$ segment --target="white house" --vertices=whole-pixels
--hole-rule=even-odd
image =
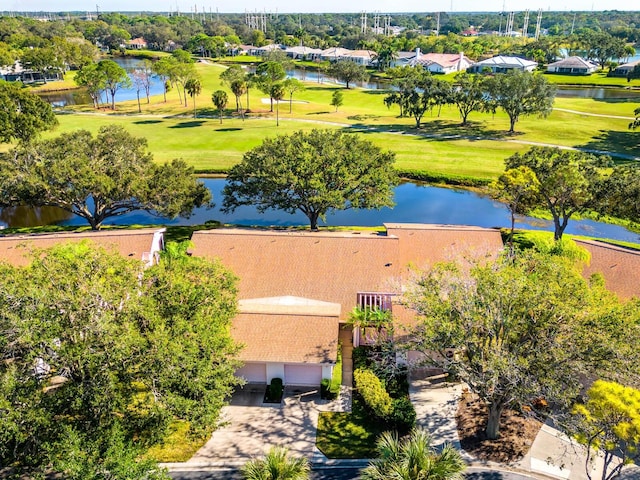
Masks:
[[[312,61],[321,57],[323,50],[309,47],[305,46],[295,46],[293,47],[289,47],[285,49],[285,53],[290,57],[294,59],[299,59],[308,60]]]
[[[344,55],[349,55],[352,51],[348,49],[339,47],[333,47],[324,50],[321,52],[320,57],[322,60],[337,61],[343,59]]]
[[[432,73],[447,74],[461,71],[465,71],[475,63],[461,53],[457,54],[443,54],[437,53],[419,54],[409,61],[409,65],[412,66],[420,65],[424,68]]]
[[[510,70],[516,70],[533,72],[538,66],[537,62],[532,61],[518,57],[506,56],[495,56],[495,57],[480,61],[470,67],[468,71],[472,73],[482,73],[488,69],[493,73],[505,73]]]
[[[636,60],[638,61],[631,62],[618,66],[615,70],[608,75],[612,76],[616,76],[625,77],[637,66],[640,65],[640,60]]]
[[[598,70],[599,66],[596,64],[590,61],[577,56],[572,56],[552,63],[548,65],[546,70],[548,73],[571,74],[590,74]]]

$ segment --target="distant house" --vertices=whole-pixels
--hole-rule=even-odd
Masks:
[[[348,49],[344,48],[337,47],[334,47],[323,50],[320,56],[322,60],[335,61],[342,60],[344,56],[349,55],[352,51]]]
[[[260,47],[255,47],[251,50],[249,51],[249,55],[260,56],[265,56],[269,54],[270,52],[275,51],[282,50],[282,49],[281,45],[277,44],[270,44]]]
[[[146,41],[143,38],[140,37],[127,41],[126,46],[126,48],[131,49],[138,50],[147,49],[148,45]]]
[[[0,236],[0,260],[16,266],[23,266],[29,264],[33,250],[46,249],[62,243],[77,243],[83,241],[89,241],[105,248],[115,250],[125,257],[141,261],[150,266],[157,262],[159,253],[164,247],[164,236],[165,228],[156,229],[146,228],[144,229],[88,231],[79,232],[21,235],[10,235]]]
[[[305,46],[296,46],[292,47],[285,48],[285,54],[293,59],[307,60],[312,61],[320,58],[323,52],[321,49],[317,49]]]
[[[465,71],[475,63],[461,53],[457,54],[443,54],[437,53],[419,54],[409,61],[409,65],[412,66],[421,65],[424,69],[428,70],[432,73],[447,74],[461,71]]]
[[[534,71],[538,66],[537,62],[532,61],[518,57],[506,56],[495,56],[495,57],[480,61],[471,66],[468,70],[471,73],[482,73],[485,71],[489,70],[493,73],[505,73],[511,70],[529,71],[530,72]]]
[[[369,50],[353,50],[346,53],[342,56],[342,59],[351,61],[356,63],[360,65],[369,66],[373,63],[377,55],[375,51]]]
[[[237,45],[233,45],[227,44],[227,54],[231,56],[244,55],[249,55],[249,52],[256,49],[257,47],[250,45],[243,45],[245,44]]]
[[[410,64],[411,60],[415,58],[417,54],[419,54],[420,49],[418,48],[414,51],[399,51],[391,62],[391,67],[398,67],[407,66]]]
[[[461,32],[461,35],[469,37],[470,36],[478,36],[479,34],[479,32],[474,28],[476,27],[471,26],[471,27]]]
[[[588,75],[598,70],[599,66],[596,64],[590,61],[577,56],[572,56],[550,64],[546,68],[547,73],[569,74],[582,75]]]
[[[612,71],[608,76],[626,77],[636,66],[640,65],[640,60],[635,61],[627,63],[619,66]]]

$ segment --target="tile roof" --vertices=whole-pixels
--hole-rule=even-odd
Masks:
[[[577,56],[572,56],[563,59],[556,62],[550,63],[547,68],[552,67],[580,68],[586,68],[590,69],[598,66],[592,62]]]
[[[337,352],[339,329],[339,320],[337,316],[323,316],[247,313],[239,313],[233,320],[231,332],[233,338],[246,346],[240,351],[239,359],[245,362],[321,363],[335,363],[337,359]]]
[[[501,250],[503,246],[500,230],[472,226],[421,224],[391,223],[384,223],[388,234],[399,238],[399,258],[400,264],[403,269],[400,273],[404,277],[410,272],[408,267],[427,268],[439,262],[453,261],[463,256],[474,258],[489,256],[495,257]]]
[[[108,249],[113,249],[126,257],[142,260],[142,254],[151,251],[154,235],[160,229],[139,229],[137,230],[112,230],[73,232],[24,235],[12,235],[0,236],[0,260],[16,266],[23,266],[28,264],[31,253],[34,249],[42,249],[49,248],[55,245],[67,242],[79,242],[83,240],[89,240]]]
[[[509,56],[503,56],[499,55],[476,63],[476,65],[483,66],[509,66],[511,65],[525,67],[537,66],[537,62],[532,61],[525,59],[517,57]]]
[[[210,258],[218,258],[239,277],[239,298],[254,298],[288,295],[341,304],[342,309],[341,318],[346,318],[355,305],[358,292],[388,291],[398,272],[398,239],[378,232],[363,231],[359,232],[260,231],[244,229],[218,229],[193,232],[192,241],[194,245],[193,254]]]
[[[583,275],[587,277],[595,273],[602,273],[607,289],[617,294],[620,299],[628,299],[633,297],[640,298],[640,251],[630,249],[596,241],[574,239],[577,244],[586,248],[591,254],[590,264],[584,268]]]

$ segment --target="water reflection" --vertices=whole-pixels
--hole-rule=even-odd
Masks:
[[[50,225],[59,224],[71,220],[74,216],[70,213],[56,207],[30,207],[20,206],[18,207],[9,207],[0,209],[0,220],[5,226],[18,227],[32,227],[44,225]]]
[[[400,185],[395,189],[394,199],[397,206],[378,210],[349,210],[330,213],[320,225],[339,226],[378,226],[384,223],[415,223],[471,225],[486,227],[507,227],[510,223],[510,215],[504,204],[470,191],[437,187],[407,182]],[[254,207],[244,206],[229,214],[223,214],[217,206],[211,209],[196,209],[190,218],[163,219],[145,212],[135,212],[108,220],[104,224],[150,224],[189,225],[202,224],[209,220],[241,225],[278,226],[308,225],[308,219],[302,214],[288,214],[281,211],[268,211],[260,214]],[[640,241],[640,235],[622,227],[589,220],[570,220],[566,233],[636,242]],[[0,219],[11,227],[27,222],[22,216],[39,224],[86,225],[85,220],[74,216],[49,217],[42,212],[32,213],[27,210],[6,216],[2,209]],[[515,224],[520,228],[553,231],[552,221],[520,216]],[[202,179],[211,192],[217,205],[221,204],[225,179]],[[41,221],[31,220],[40,216]]]

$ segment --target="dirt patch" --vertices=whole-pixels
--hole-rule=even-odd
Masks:
[[[526,417],[519,413],[512,410],[506,410],[502,415],[500,434],[500,438],[496,440],[488,440],[484,432],[487,419],[487,407],[475,397],[470,394],[463,394],[459,404],[456,416],[458,432],[462,448],[474,457],[502,463],[508,463],[522,458],[529,450],[542,424],[539,420]]]

